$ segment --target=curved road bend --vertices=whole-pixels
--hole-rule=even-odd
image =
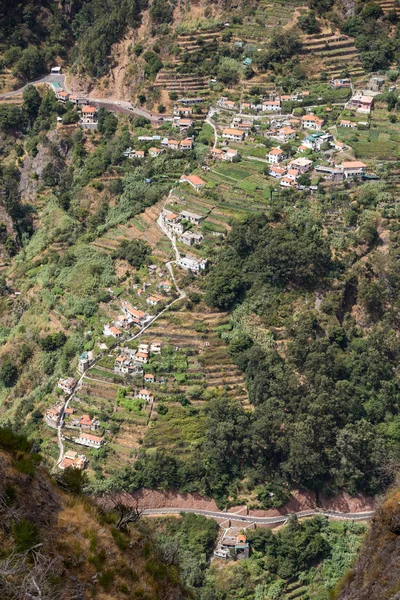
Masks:
[[[215,519],[220,519],[236,521],[247,523],[253,523],[261,525],[268,525],[284,523],[290,518],[290,514],[273,517],[256,517],[248,515],[237,515],[233,513],[184,508],[160,508],[158,509],[145,509],[142,513],[146,516],[151,516],[181,514],[181,512],[190,513],[201,515]],[[298,518],[322,515],[336,519],[347,520],[367,520],[373,517],[375,511],[370,511],[350,513],[343,513],[334,511],[322,510],[309,510],[295,513]]]

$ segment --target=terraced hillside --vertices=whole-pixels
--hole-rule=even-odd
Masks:
[[[375,3],[379,5],[382,9],[385,14],[389,13],[390,11],[395,10],[399,16],[400,12],[400,5],[398,1],[399,0],[376,0],[376,2]]]
[[[322,72],[325,72],[329,78],[339,76],[344,73],[349,74],[352,78],[364,75],[364,71],[361,65],[358,49],[354,46],[352,39],[340,33],[331,30],[319,34],[304,36],[302,40],[301,58],[304,63],[311,66],[312,71],[315,78],[319,77]]]

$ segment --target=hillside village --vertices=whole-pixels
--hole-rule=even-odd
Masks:
[[[158,215],[158,226],[176,247],[175,276],[188,273],[193,277],[205,271],[214,248],[226,234],[226,225],[218,226],[215,217],[222,207],[222,202],[207,207],[207,194],[222,176],[228,182],[233,181],[245,164],[247,168],[256,167],[257,181],[263,179],[263,185],[251,183],[242,188],[246,194],[262,190],[266,200],[272,200],[274,195],[293,190],[313,195],[321,186],[327,189],[359,182],[379,179],[371,166],[355,157],[347,134],[347,130],[368,131],[374,108],[374,99],[386,84],[383,78],[372,77],[363,88],[356,90],[350,78],[334,79],[326,86],[326,93],[339,91],[340,101],[326,104],[318,97],[314,106],[315,91],[303,90],[289,94],[275,92],[259,96],[257,101],[234,101],[225,96],[216,98],[214,104],[209,105],[200,98],[179,98],[171,115],[152,127],[154,134],[140,134],[131,139],[136,143],[123,151],[123,160],[139,162],[155,160],[165,152],[195,152],[199,135],[208,127],[210,143],[202,165],[196,171],[180,175]],[[77,453],[77,446],[86,446],[97,451],[106,443],[111,431],[95,417],[83,413],[76,401],[94,373],[102,380],[121,378],[128,383],[129,396],[147,423],[151,422],[154,412],[168,389],[170,376],[151,372],[153,361],[163,356],[163,344],[157,340],[138,344],[134,341],[172,304],[180,298],[180,291],[165,265],[161,261],[148,266],[148,278],[140,284],[134,284],[129,298],[115,297],[117,308],[112,319],[104,323],[102,333],[104,341],[98,343],[98,350],[83,353],[78,362],[79,382],[74,377],[59,381],[57,389],[63,394],[56,403],[48,408],[44,418],[47,425],[60,431],[67,448],[58,467],[72,466],[82,469],[89,465],[87,456]],[[60,104],[71,103],[80,115],[79,125],[85,129],[96,131],[100,107],[85,97],[67,93],[60,86],[49,82]],[[84,401],[83,408],[95,415],[98,411]],[[231,165],[223,171],[219,171],[219,164]],[[99,371],[100,364],[107,365],[107,371]],[[71,437],[71,431],[76,431],[76,437]]]

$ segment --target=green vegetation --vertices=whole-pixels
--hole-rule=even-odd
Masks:
[[[276,533],[263,529],[247,530],[247,537],[253,552],[250,560],[228,565],[222,570],[213,565],[207,574],[204,587],[198,597],[202,600],[208,598],[210,594],[217,594],[219,599],[251,600],[255,597],[270,599],[311,598],[319,600],[329,600],[338,581],[351,566],[363,541],[364,535],[366,529],[364,525],[352,523],[330,523],[324,518],[315,518],[299,523],[296,518],[291,518],[283,530]]]

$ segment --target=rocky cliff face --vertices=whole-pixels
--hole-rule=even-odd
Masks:
[[[359,561],[354,570],[343,585],[343,591],[339,596],[339,600],[400,600],[400,489],[396,489],[377,512],[369,535],[366,541],[364,550],[361,555]]]

